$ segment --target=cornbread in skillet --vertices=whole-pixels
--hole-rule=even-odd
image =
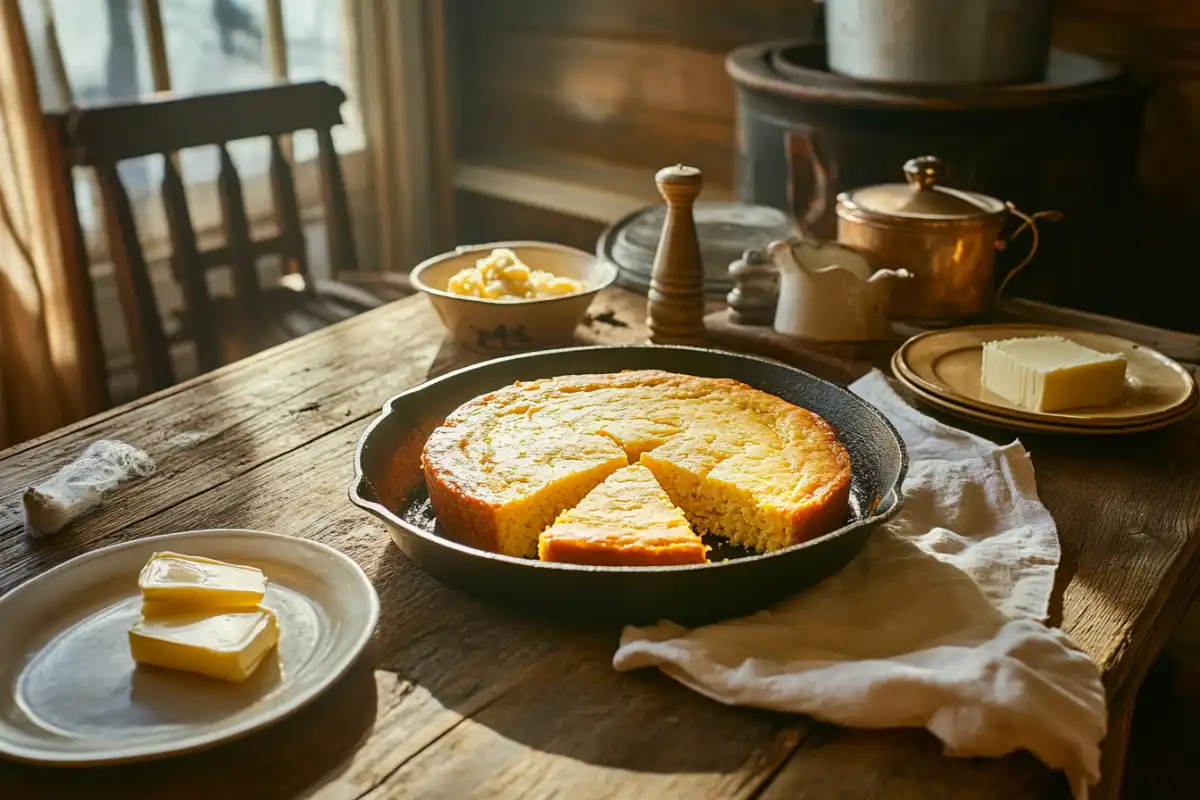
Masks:
[[[563,512],[539,537],[538,552],[540,560],[595,565],[626,566],[642,566],[705,563],[707,548],[692,530],[680,509],[673,504],[648,468],[634,463],[616,471],[584,498],[578,505]]]
[[[513,384],[464,404],[431,434],[423,452],[422,463],[432,504],[442,526],[452,537],[483,549],[526,558],[536,555],[539,534],[614,472],[632,462],[647,467],[696,532],[715,534],[758,551],[772,551],[829,532],[844,523],[848,504],[851,460],[832,427],[818,415],[733,380],[694,377],[653,370],[569,376]]]

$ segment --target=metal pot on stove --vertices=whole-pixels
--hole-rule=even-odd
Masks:
[[[838,241],[864,252],[876,268],[905,269],[914,277],[895,286],[891,301],[892,318],[929,326],[958,324],[985,314],[1010,280],[1031,261],[1038,247],[1037,221],[1061,218],[1057,211],[1042,211],[1028,216],[1010,203],[982,194],[938,186],[943,163],[937,157],[925,156],[909,160],[904,166],[906,184],[882,184],[840,193],[837,198]],[[994,273],[996,254],[1028,228],[1031,242],[1026,256],[1007,273],[996,290]],[[1007,238],[1002,232],[1010,214],[1022,222]]]

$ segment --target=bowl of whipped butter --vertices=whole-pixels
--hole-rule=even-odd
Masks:
[[[564,245],[534,241],[510,241],[464,246],[422,262],[410,275],[413,285],[429,296],[442,322],[461,346],[473,352],[506,353],[571,342],[575,331],[597,293],[615,282],[617,267],[589,253]]]

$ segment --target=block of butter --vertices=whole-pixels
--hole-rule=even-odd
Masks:
[[[278,642],[279,630],[275,613],[264,606],[221,613],[193,613],[141,619],[129,630],[130,649],[134,660],[141,664],[195,673],[234,682],[240,682],[251,676]]]
[[[988,342],[983,345],[981,379],[983,387],[1017,406],[1031,411],[1050,412],[1090,406],[1103,406],[1115,401],[1123,391],[1127,360],[1122,355],[1101,353],[1059,336],[1044,336]]]
[[[188,607],[221,608],[256,607],[263,599],[267,581],[265,575],[257,568],[218,561],[201,557],[160,551],[152,555],[142,569],[138,581],[144,601],[157,605],[162,604]]]

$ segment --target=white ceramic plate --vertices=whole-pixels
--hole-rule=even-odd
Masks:
[[[150,759],[204,748],[255,731],[296,711],[324,691],[349,669],[372,635],[379,616],[379,600],[370,581],[354,561],[330,547],[304,539],[248,530],[207,530],[152,537],[97,550],[72,559],[17,588],[0,600],[0,754],[24,761],[52,764],[101,764]],[[137,575],[151,553],[166,550],[260,567],[270,580],[264,603],[277,611],[281,633],[278,647],[245,683],[233,684],[201,676],[136,665],[129,654],[127,631],[141,611]]]
[[[1113,336],[1054,326],[1019,324],[967,326],[923,333],[911,338],[898,349],[893,362],[904,374],[905,382],[919,386],[924,392],[956,405],[968,407],[985,414],[1037,424],[1076,429],[1083,427],[1113,427],[1125,430],[1141,429],[1165,419],[1174,420],[1195,404],[1197,389],[1191,375],[1178,363],[1149,348]],[[1126,388],[1118,401],[1106,406],[1049,412],[1035,412],[1020,408],[983,388],[980,379],[983,343],[990,341],[1043,335],[1058,335],[1101,352],[1122,354],[1127,360]]]
[[[1118,426],[1075,425],[1043,422],[1017,417],[1008,417],[979,410],[954,402],[927,390],[904,369],[897,353],[892,356],[891,365],[893,376],[914,394],[930,404],[959,417],[1007,430],[1080,435],[1119,435],[1152,431],[1174,424],[1186,418],[1197,406],[1200,396],[1193,394],[1191,400],[1172,416],[1156,418],[1148,422]]]

